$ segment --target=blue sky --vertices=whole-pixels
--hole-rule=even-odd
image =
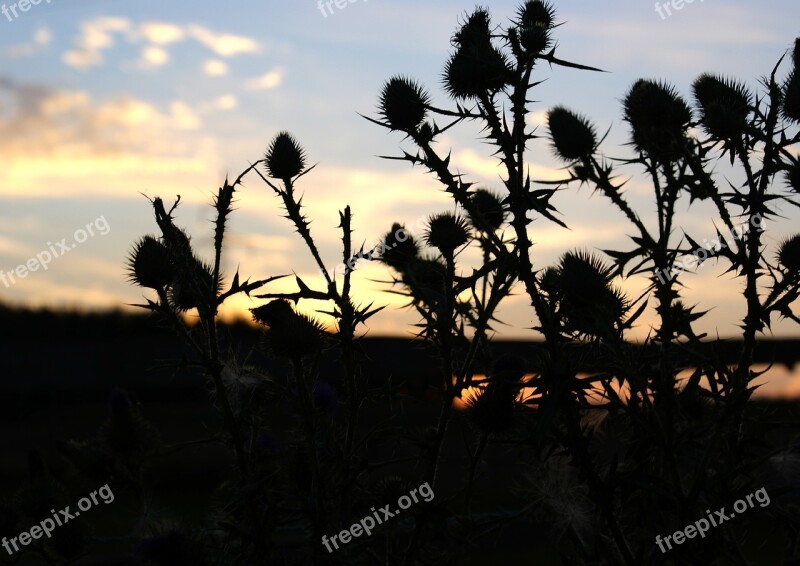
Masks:
[[[155,229],[148,202],[140,193],[170,200],[181,194],[178,221],[188,227],[198,248],[207,251],[210,242],[208,197],[229,173],[232,177],[262,155],[270,139],[281,129],[293,132],[319,167],[300,184],[324,256],[332,266],[340,256],[337,243],[338,210],[349,204],[353,208],[358,239],[373,243],[396,221],[413,224],[420,218],[452,207],[435,182],[421,170],[375,157],[396,153],[403,142],[357,115],[373,113],[382,82],[394,74],[406,74],[424,83],[440,107],[450,103],[440,89],[440,74],[457,22],[474,3],[359,0],[324,16],[315,1],[261,2],[43,0],[15,18],[0,15],[0,237],[0,270],[11,271],[64,238],[72,242],[75,231],[102,218],[110,228],[105,235],[99,233],[8,287],[0,283],[0,300],[10,303],[96,309],[140,302],[142,293],[125,281],[124,258],[134,239]],[[562,25],[556,32],[559,57],[603,68],[607,74],[542,67],[530,124],[540,124],[547,108],[562,103],[591,117],[601,132],[612,128],[602,150],[608,156],[626,156],[627,127],[620,119],[620,100],[637,77],[666,78],[688,97],[691,81],[705,70],[736,76],[754,86],[800,34],[797,0],[762,2],[696,0],[662,19],[651,2],[565,0],[556,3]],[[294,270],[313,282],[317,270],[281,216],[275,199],[256,177],[250,177],[240,195],[225,260],[227,268],[258,278]],[[577,188],[562,192],[555,200],[571,231],[538,219],[531,228],[536,266],[546,266],[571,247],[627,248],[628,225],[598,196]],[[742,312],[740,285],[715,266],[706,265],[687,279],[686,299],[712,309],[700,330],[732,336]],[[499,189],[499,171],[473,125],[466,125],[443,140],[453,148],[453,160],[472,180]],[[356,290],[364,300],[399,306],[401,302],[373,280],[388,278],[383,268],[374,263],[358,270]],[[529,336],[530,312],[522,296],[512,297],[500,315],[509,326],[498,328],[505,337]],[[714,216],[706,206],[682,207],[681,223],[698,239],[714,236]],[[373,319],[372,333],[410,332],[415,314],[389,308]],[[560,176],[546,140],[531,147],[532,178],[551,179]],[[633,178],[628,196],[644,217],[654,209],[646,186]],[[787,210],[787,218],[768,229],[770,246],[797,228],[798,214]],[[492,2],[496,22],[503,25],[514,13],[516,2]],[[226,312],[240,313],[256,304],[241,298]],[[651,312],[634,335],[645,337],[653,320]],[[777,324],[776,335],[798,334],[790,324]],[[643,280],[624,283],[631,294],[642,287]]]

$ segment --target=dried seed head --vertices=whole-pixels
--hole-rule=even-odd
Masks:
[[[498,195],[484,188],[479,188],[469,196],[475,211],[471,214],[477,215],[469,217],[473,225],[477,230],[482,230],[484,226],[488,227],[491,231],[495,231],[502,227],[506,215],[503,207],[502,200]]]
[[[129,279],[139,286],[158,290],[162,290],[174,280],[174,269],[167,248],[154,236],[147,235],[137,242],[130,254],[128,262]]]
[[[701,112],[701,121],[707,133],[717,140],[728,141],[733,141],[739,138],[746,132],[752,97],[744,85],[734,80],[722,78],[711,74],[702,74],[693,84],[694,97]]]
[[[452,256],[455,250],[468,242],[470,234],[468,225],[465,220],[457,215],[450,213],[441,213],[430,217],[428,223],[429,226],[426,235],[426,241],[428,245],[438,248],[441,253],[446,256]]]
[[[426,106],[430,101],[429,95],[413,80],[397,75],[386,82],[380,95],[379,109],[386,122],[394,129],[407,132],[416,131],[421,122],[425,119],[427,113]]]
[[[557,106],[549,111],[547,115],[548,125],[556,155],[566,162],[572,162],[585,159],[591,156],[595,151],[597,142],[595,129],[586,118],[578,115],[563,107]]]
[[[672,86],[664,83],[641,79],[632,86],[623,103],[624,118],[630,124],[632,132],[632,142],[636,149],[661,162],[671,162],[681,155],[681,148],[684,142],[685,135],[692,118],[691,111],[688,105]]]
[[[399,272],[404,272],[409,263],[419,257],[419,246],[412,236],[407,232],[403,226],[398,223],[394,223],[390,231],[383,238],[384,250],[380,260]]]
[[[786,239],[780,244],[778,252],[778,259],[781,265],[788,271],[794,274],[800,273],[800,234],[796,234]]]
[[[281,131],[272,141],[266,153],[266,165],[269,176],[280,179],[285,180],[291,179],[301,173],[305,167],[305,153],[294,137],[287,132]]]

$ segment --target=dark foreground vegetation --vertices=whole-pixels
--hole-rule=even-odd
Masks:
[[[274,136],[264,156],[214,195],[213,257],[201,257],[180,225],[180,203],[153,197],[154,229],[133,245],[128,264],[130,280],[147,293],[141,308],[150,314],[151,347],[129,349],[128,359],[155,365],[171,386],[192,375],[216,411],[185,415],[172,406],[174,425],[186,417],[205,432],[187,443],[165,442],[137,397],[120,388],[109,392],[107,417],[95,434],[55,442],[55,454],[29,453],[25,478],[2,509],[0,531],[12,536],[36,523],[44,510],[61,508],[101,485],[113,486],[117,501],[23,549],[25,558],[67,564],[111,550],[140,563],[166,564],[781,564],[800,559],[797,475],[798,412],[795,404],[753,402],[756,356],[775,356],[775,344],[758,344],[778,318],[800,323],[795,310],[800,292],[800,235],[791,235],[771,250],[765,235],[780,214],[794,214],[800,192],[800,39],[752,89],[736,79],[705,73],[691,85],[691,103],[667,82],[641,79],[624,94],[622,112],[631,137],[623,159],[608,157],[590,119],[564,106],[549,109],[547,132],[532,132],[526,121],[538,82],[549,68],[582,69],[589,84],[595,67],[564,60],[556,53],[557,14],[548,3],[530,0],[509,19],[479,8],[461,18],[441,77],[448,103],[436,104],[427,90],[405,75],[389,78],[378,95],[378,113],[368,119],[408,146],[390,158],[432,174],[453,199],[452,210],[432,214],[421,234],[389,221],[378,260],[387,268],[387,288],[403,295],[419,317],[417,342],[400,344],[379,361],[361,336],[382,308],[352,294],[351,279],[364,252],[356,247],[349,205],[340,210],[341,256],[322,259],[302,204],[302,184],[312,171],[301,143],[284,131]],[[321,272],[321,282],[280,274],[222,273],[225,239],[239,190],[254,190],[251,179],[271,192]],[[610,202],[632,236],[625,250],[566,250],[555,265],[540,265],[531,242],[538,224],[569,225],[569,213],[557,209],[557,193],[582,184]],[[740,341],[711,342],[694,327],[710,305],[689,306],[680,297],[683,272],[707,260],[721,264],[741,283],[745,308]],[[478,187],[452,166],[442,133],[475,122],[504,170],[498,187]],[[497,308],[512,292],[524,295],[530,306],[531,342],[513,347],[495,342]],[[257,343],[218,322],[219,305],[241,292],[258,300],[251,314],[263,334]],[[720,232],[713,246],[703,247],[680,227],[680,210],[700,200],[712,205]],[[565,163],[563,180],[539,183],[527,162],[529,151],[553,151]],[[632,209],[623,190],[625,175],[640,175],[652,188],[652,215]],[[648,307],[658,315],[651,337],[642,346],[626,337]],[[193,497],[175,485],[180,464],[192,467],[199,488]],[[620,281],[643,276],[650,284],[640,297],[627,297]],[[730,519],[698,532],[714,511],[727,509]],[[296,284],[293,292],[274,292],[272,282],[287,277]],[[469,246],[483,259],[474,266],[464,259]],[[170,470],[164,459],[177,453],[187,456]],[[60,399],[51,398],[51,410],[64,410]],[[119,372],[119,359],[100,371]],[[723,162],[733,173],[716,174]]]

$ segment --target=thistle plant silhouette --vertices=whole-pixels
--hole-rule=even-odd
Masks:
[[[262,158],[215,194],[214,260],[199,259],[187,234],[175,224],[176,203],[168,212],[160,197],[152,200],[159,235],[144,236],[134,247],[129,263],[131,281],[156,293],[142,306],[170,325],[194,353],[191,362],[205,370],[225,425],[219,440],[229,444],[236,458],[238,477],[222,490],[230,502],[219,508],[212,538],[168,530],[140,544],[140,554],[155,562],[187,560],[201,547],[213,563],[428,564],[496,563],[491,553],[469,563],[469,555],[515,524],[542,534],[542,541],[517,541],[516,560],[579,564],[661,564],[664,560],[653,541],[658,533],[671,533],[756,487],[772,456],[792,451],[755,422],[750,407],[755,342],[777,315],[800,322],[792,307],[800,295],[800,234],[789,238],[770,256],[761,230],[750,230],[741,245],[729,241],[711,256],[743,282],[746,307],[741,351],[732,366],[691,325],[705,314],[681,300],[681,277],[658,277],[699,244],[677,225],[677,203],[709,200],[722,223],[733,232],[735,218],[775,220],[781,204],[800,206],[800,162],[793,152],[800,141],[800,39],[795,45],[789,75],[780,80],[781,59],[755,94],[738,81],[708,73],[695,80],[691,105],[668,83],[643,79],[631,86],[622,104],[633,156],[621,160],[605,157],[597,130],[587,117],[558,105],[546,114],[551,149],[564,162],[565,178],[555,182],[532,181],[526,156],[538,137],[527,125],[536,70],[542,65],[599,71],[556,56],[557,13],[549,2],[525,1],[506,27],[495,24],[488,9],[476,8],[459,23],[441,79],[452,108],[437,108],[425,88],[405,75],[389,78],[378,95],[378,116],[364,118],[409,140],[416,150],[387,158],[425,167],[453,199],[455,210],[431,214],[426,232],[400,239],[398,222],[383,237],[390,286],[419,314],[418,338],[434,347],[439,358],[438,409],[409,397],[397,382],[363,374],[359,330],[381,309],[351,297],[352,268],[336,281],[319,252],[297,187],[313,169],[300,143],[287,132],[277,133]],[[237,192],[246,175],[257,175],[273,193],[322,274],[325,288],[315,289],[296,275],[293,293],[262,292],[284,274],[256,280],[223,277],[221,268],[226,229]],[[555,266],[538,265],[529,230],[542,221],[565,226],[554,203],[556,192],[584,184],[609,199],[635,230],[630,250],[566,250]],[[254,321],[264,328],[264,350],[287,363],[287,375],[271,375],[249,365],[220,333],[217,311],[222,302],[239,293],[268,301],[252,310]],[[476,121],[505,171],[501,188],[476,187],[435,147],[444,131]],[[321,544],[322,536],[339,532],[425,481],[433,487],[437,500],[405,511],[392,525],[329,552]],[[534,325],[529,356],[494,356],[490,341],[501,302],[518,289],[526,295]],[[752,550],[733,529],[723,528],[670,551],[676,563],[746,563]],[[777,496],[760,517],[769,526],[776,563],[798,557],[797,513],[777,497],[786,480],[779,475],[770,486]],[[620,171],[634,170],[652,183],[656,218],[644,219],[627,202]],[[652,302],[659,318],[653,336],[641,345],[625,336]],[[505,454],[512,451],[518,479],[513,489],[505,488],[487,453]],[[365,255],[353,247],[350,206],[340,212],[343,263]],[[340,383],[319,381],[320,358],[333,351],[342,369]],[[629,299],[620,288],[621,278],[645,275],[651,284],[641,296]],[[742,184],[723,182],[713,171],[721,158],[742,169]],[[334,321],[329,327],[298,310],[299,304],[317,305],[318,315]],[[479,247],[482,264],[465,266],[463,250]],[[467,401],[464,415],[453,409],[458,397]],[[198,324],[188,325],[183,314],[196,311]],[[686,368],[695,368],[684,384],[677,377]]]

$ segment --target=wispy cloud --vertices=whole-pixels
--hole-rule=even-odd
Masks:
[[[35,30],[30,40],[26,42],[8,47],[0,51],[0,58],[5,58],[12,59],[28,57],[35,55],[51,43],[52,39],[52,33],[49,28],[42,27]]]
[[[150,45],[143,48],[141,52],[141,66],[145,68],[155,68],[163,66],[169,61],[170,57],[167,51],[161,47],[153,45]]]
[[[136,26],[130,19],[118,17],[100,17],[86,21],[81,24],[80,32],[71,49],[65,52],[62,59],[67,65],[80,70],[85,70],[102,65],[104,61],[103,52],[114,47],[118,36],[124,36],[126,41],[133,44],[145,43],[139,67],[150,68],[161,66],[170,59],[165,46],[192,38],[221,58],[228,58],[241,54],[250,54],[260,52],[263,48],[258,41],[249,37],[228,33],[219,33],[200,25],[181,25],[164,22],[145,22]],[[222,67],[216,62],[212,68],[218,72]]]
[[[224,58],[244,53],[255,53],[261,50],[259,42],[254,39],[244,36],[226,33],[220,34],[214,32],[202,26],[194,25],[190,25],[187,30],[189,35],[207,47],[219,56]]]
[[[67,194],[79,187],[85,192],[125,190],[134,195],[155,181],[160,175],[175,182],[182,172],[186,178],[177,180],[177,186],[186,186],[188,180],[200,175],[205,182],[214,177],[216,148],[208,134],[197,135],[203,125],[199,112],[186,102],[175,100],[162,107],[128,95],[97,101],[88,92],[51,89],[37,85],[21,84],[0,76],[0,100],[9,111],[0,115],[0,159],[8,165],[0,170],[0,196]],[[234,99],[224,98],[214,101],[213,108],[222,109],[235,105]]]
[[[103,60],[102,52],[114,46],[115,42],[115,34],[131,31],[132,27],[131,21],[127,18],[115,17],[101,17],[82,23],[80,34],[75,43],[75,47],[64,53],[63,60],[68,66],[83,70],[102,64]]]
[[[248,90],[269,90],[275,88],[281,84],[284,76],[284,72],[282,68],[276,68],[258,77],[253,78],[246,81],[245,86]]]
[[[227,75],[229,70],[227,63],[218,59],[208,59],[203,64],[203,70],[204,74],[208,76],[215,77],[223,76]]]
[[[158,45],[166,45],[183,40],[186,36],[185,30],[180,26],[174,24],[161,22],[146,22],[139,25],[138,30],[139,35],[149,42]]]

